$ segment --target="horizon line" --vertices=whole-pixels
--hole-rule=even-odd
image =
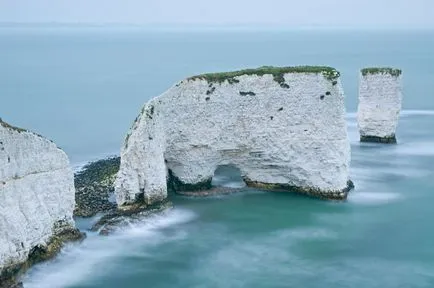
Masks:
[[[332,26],[318,25],[294,25],[274,23],[190,23],[152,23],[106,22],[61,22],[57,21],[35,22],[13,22],[9,21],[1,22],[0,20],[0,28],[9,27],[25,27],[34,26],[34,28],[47,28],[56,26],[68,28],[79,27],[99,28],[110,27],[116,28],[117,27],[121,28],[123,27],[153,29],[158,28],[179,30],[182,29],[225,29],[271,29],[294,30],[377,30],[381,31],[388,30],[434,30],[434,27],[406,26],[365,26],[355,25],[351,26],[347,25],[336,25]]]

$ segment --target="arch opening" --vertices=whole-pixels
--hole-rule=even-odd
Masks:
[[[232,188],[237,189],[247,187],[243,179],[240,169],[234,165],[219,165],[215,171],[211,183],[213,187],[221,187]]]

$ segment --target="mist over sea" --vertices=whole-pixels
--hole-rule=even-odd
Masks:
[[[84,243],[68,245],[56,259],[33,268],[24,280],[25,288],[211,287],[361,287],[434,287],[434,232],[432,228],[434,191],[434,31],[235,30],[158,30],[122,27],[28,27],[0,26],[0,117],[11,123],[37,132],[53,140],[69,154],[73,166],[118,152],[125,134],[144,103],[184,78],[196,74],[262,66],[323,65],[333,66],[341,72],[346,99],[348,128],[352,149],[351,177],[356,186],[346,203],[332,203],[289,194],[261,192],[250,188],[234,195],[202,199],[194,199],[171,195],[175,208],[133,225],[106,238],[90,233]],[[399,145],[359,144],[355,114],[357,105],[358,71],[364,66],[391,66],[403,69],[404,102],[397,134]],[[242,187],[237,171],[223,169],[216,177],[218,183],[232,187]],[[85,230],[95,219],[77,219],[78,225]]]

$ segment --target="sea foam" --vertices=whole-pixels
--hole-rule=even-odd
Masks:
[[[172,209],[152,216],[139,223],[133,224],[124,229],[120,230],[109,236],[100,236],[91,232],[88,233],[88,237],[80,244],[70,244],[64,247],[58,257],[52,261],[46,262],[36,266],[27,274],[23,280],[25,288],[59,288],[70,287],[85,282],[92,282],[92,280],[100,276],[105,275],[119,268],[116,263],[121,261],[115,259],[132,256],[137,257],[145,257],[147,249],[157,245],[185,238],[187,233],[178,225],[192,221],[196,217],[195,213],[189,210],[179,209]],[[172,233],[164,233],[164,229],[173,228],[176,230]]]

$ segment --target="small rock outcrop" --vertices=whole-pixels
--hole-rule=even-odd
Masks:
[[[358,112],[357,116],[361,142],[392,143],[396,143],[396,130],[402,103],[402,75],[401,70],[390,68],[366,68],[361,70],[359,89],[359,99]]]
[[[73,174],[67,155],[52,142],[34,133],[8,124],[0,119],[0,287],[10,287],[17,276],[31,265],[54,256],[60,249],[64,241],[82,239],[83,235],[75,228],[73,217],[74,202],[74,189]]]
[[[248,186],[264,189],[291,191],[326,199],[345,199],[351,186],[349,178],[350,146],[346,128],[345,117],[344,97],[338,71],[329,67],[304,66],[279,68],[266,66],[260,68],[224,73],[203,74],[183,80],[161,95],[146,103],[130,130],[121,151],[121,164],[115,184],[116,198],[119,208],[126,209],[138,203],[153,204],[166,199],[168,188],[177,191],[193,191],[209,189],[214,172],[219,165],[232,165],[238,168]]]
[[[79,171],[75,173],[74,178],[76,193],[76,204],[74,212],[74,216],[90,217],[100,212],[105,212],[116,208],[116,203],[110,199],[114,192],[114,184],[120,163],[120,157],[112,157],[100,160],[87,164]]]
[[[156,203],[155,205],[146,205],[146,207],[139,205],[135,206],[136,209],[131,209],[125,210],[119,209],[110,211],[102,217],[94,224],[90,230],[94,232],[99,232],[99,235],[108,235],[117,230],[121,229],[134,223],[137,223],[148,217],[165,211],[168,209],[173,208],[173,205],[170,201],[167,200]]]

